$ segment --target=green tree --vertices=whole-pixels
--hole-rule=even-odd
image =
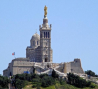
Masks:
[[[43,76],[48,76],[48,74],[41,74],[40,77],[41,78],[45,77]]]
[[[15,86],[19,89],[23,88],[25,86],[25,82],[23,80],[17,79],[16,78]]]
[[[50,76],[45,76],[43,77],[41,83],[42,81],[42,87],[47,87],[51,85],[54,85],[55,84],[55,80]]]
[[[95,78],[95,73],[93,71],[89,70],[88,70],[86,71],[85,72],[85,73],[91,76],[94,76]]]
[[[66,76],[68,76],[68,83],[76,86],[81,88],[86,87],[90,87],[91,83],[90,81],[86,81],[86,80],[78,76],[73,74],[74,73],[70,73]]]
[[[58,78],[59,76],[54,70],[53,68],[52,75],[53,78]]]
[[[8,78],[9,77],[5,77],[0,75],[0,86],[3,88],[8,88],[8,83],[9,85],[10,81]]]

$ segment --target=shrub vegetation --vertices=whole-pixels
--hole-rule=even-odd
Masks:
[[[72,73],[67,74],[68,80],[67,82],[66,79],[64,79],[60,78],[58,74],[56,74],[56,73],[53,69],[52,74],[53,75],[49,76],[46,74],[36,75],[38,74],[18,74],[14,76],[12,76],[12,80],[11,83],[14,87],[15,85],[15,88],[21,89],[23,88],[30,83],[32,87],[33,88],[40,89],[42,87],[44,88],[54,86],[55,84],[55,88],[56,88],[59,89],[57,88],[59,84],[60,85],[62,86],[59,86],[63,88],[60,88],[61,89],[66,89],[68,85],[69,84],[79,88],[83,88],[87,87],[91,88],[95,88],[95,85],[89,81],[86,81],[85,79],[78,77],[80,76],[75,75]],[[8,88],[8,83],[11,81],[6,77],[0,76],[0,89],[3,89]],[[65,87],[66,85],[66,88],[64,88]]]
[[[86,80],[78,76],[73,74],[74,73],[70,73],[66,76],[68,76],[68,83],[75,86],[80,88],[89,87],[91,86],[91,82],[90,81],[86,81]]]
[[[8,87],[9,82],[10,84],[10,79],[9,81],[8,77],[5,77],[0,75],[0,89],[7,89]]]

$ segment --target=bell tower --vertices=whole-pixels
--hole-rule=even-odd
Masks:
[[[41,61],[44,62],[52,62],[52,55],[51,42],[51,23],[50,26],[48,25],[47,12],[47,8],[45,5],[44,10],[44,15],[42,27],[41,25],[39,26],[40,36],[40,42],[41,56]]]

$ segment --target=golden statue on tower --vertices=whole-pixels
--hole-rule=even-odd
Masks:
[[[45,5],[44,10],[44,16],[47,16],[47,7]]]

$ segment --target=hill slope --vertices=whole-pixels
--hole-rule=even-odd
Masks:
[[[24,88],[22,89],[98,89],[98,87],[95,83],[94,86],[95,84],[95,88],[86,87],[84,88],[78,88],[72,85],[68,84],[61,85],[60,83],[56,83],[56,84],[45,88],[41,87],[37,88],[32,88],[33,84],[29,83],[31,84],[29,84]]]

